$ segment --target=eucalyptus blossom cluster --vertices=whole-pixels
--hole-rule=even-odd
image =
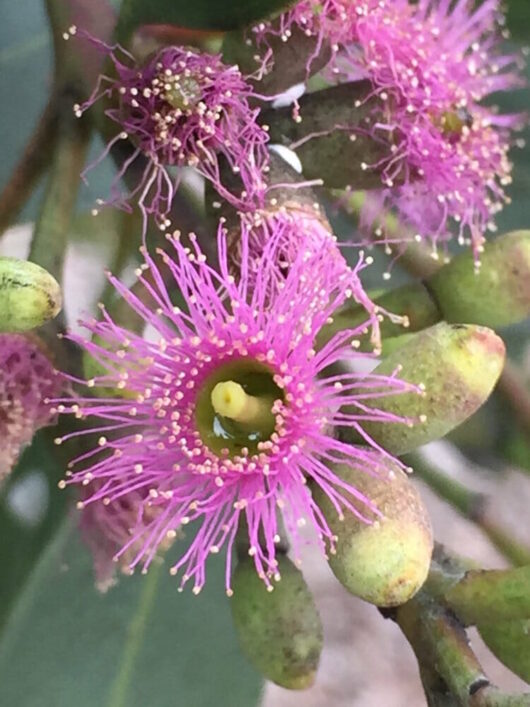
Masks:
[[[8,442],[0,454],[0,481],[37,428],[61,420],[55,443],[73,451],[61,487],[76,489],[82,534],[93,553],[97,585],[105,590],[116,581],[115,570],[147,572],[153,562],[166,561],[180,592],[188,585],[198,595],[206,583],[210,555],[223,554],[226,589],[245,651],[266,676],[287,687],[307,687],[313,680],[323,640],[318,614],[300,570],[303,546],[311,543],[326,559],[338,580],[352,593],[383,608],[403,605],[423,587],[430,565],[434,542],[429,517],[402,455],[444,435],[467,418],[488,398],[501,372],[505,353],[503,341],[488,327],[520,320],[529,309],[525,275],[530,272],[529,234],[510,234],[489,245],[497,214],[509,200],[510,148],[524,117],[503,114],[491,106],[490,95],[520,86],[520,58],[502,48],[502,12],[498,0],[454,0],[302,0],[274,18],[263,20],[226,40],[223,54],[192,46],[163,45],[145,57],[131,47],[111,46],[73,25],[64,35],[73,46],[88,45],[102,54],[105,70],[90,96],[72,108],[80,120],[96,112],[109,141],[104,151],[81,175],[92,181],[97,164],[111,154],[119,165],[113,182],[94,208],[139,209],[142,216],[140,259],[134,285],[109,272],[116,299],[134,315],[134,327],[123,322],[123,308],[102,303],[97,317],[83,319],[84,334],[70,332],[65,338],[83,360],[83,370],[56,373],[45,352],[20,333],[5,334],[0,375],[0,428]],[[363,282],[374,242],[403,251],[411,240],[471,247],[416,288],[383,295],[367,293]],[[209,236],[181,233],[177,206],[189,189],[190,175],[204,187],[203,205],[214,225]],[[334,208],[360,203],[357,234],[340,243],[319,200],[327,186],[344,189]],[[298,98],[286,98],[283,74],[299,82]],[[284,61],[292,42],[297,58],[289,67]],[[235,41],[242,60],[232,63]],[[290,149],[289,165],[277,155]]]

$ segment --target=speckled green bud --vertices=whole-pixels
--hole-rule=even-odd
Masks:
[[[98,377],[109,376],[109,369],[87,351],[83,351],[81,360],[82,364],[83,377],[91,389],[91,395],[98,397],[134,398],[137,394],[128,390],[125,382],[116,387],[102,386],[96,384]],[[102,347],[105,348],[111,347],[108,343],[97,335],[93,340]]]
[[[417,334],[382,360],[373,373],[383,375],[391,375],[397,370],[401,379],[421,386],[423,392],[398,394],[367,401],[370,405],[415,421],[410,423],[366,422],[362,427],[377,442],[393,454],[404,454],[426,443],[441,438],[468,418],[487,400],[500,375],[504,364],[505,350],[503,341],[490,329],[473,325],[455,325],[442,322]],[[344,437],[351,438],[347,431],[341,432]]]
[[[223,41],[222,51],[224,62],[231,65],[237,64],[242,72],[259,86],[259,94],[274,95],[285,91],[296,84],[305,82],[307,78],[309,58],[313,57],[310,66],[310,73],[314,74],[321,70],[329,61],[331,57],[331,49],[326,46],[321,46],[318,56],[314,56],[319,41],[316,36],[309,36],[293,23],[288,41],[283,41],[280,35],[270,34],[267,41],[274,57],[274,61],[267,72],[257,80],[251,78],[260,67],[260,60],[256,61],[256,56],[260,56],[261,52],[252,34],[246,30],[240,30],[227,33]],[[272,26],[278,28],[279,22],[273,21]]]
[[[504,235],[486,244],[480,258],[481,267],[475,270],[472,251],[459,255],[428,279],[427,285],[437,301],[444,319],[450,322],[470,322],[494,328],[519,322],[530,316],[530,231],[516,231]]]
[[[330,554],[329,564],[336,577],[349,592],[373,604],[384,607],[397,606],[407,601],[420,589],[427,577],[433,548],[433,537],[429,517],[418,491],[399,467],[389,464],[387,474],[377,478],[345,466],[335,466],[338,475],[365,495],[377,506],[381,514],[380,519],[375,516],[373,524],[367,524],[346,509],[342,520],[327,496],[317,486],[314,490],[314,496],[337,540],[335,554]],[[348,498],[354,506],[359,506],[359,500]]]
[[[302,164],[304,176],[309,179],[321,179],[326,187],[343,188],[353,184],[357,190],[381,187],[381,173],[370,165],[378,164],[386,154],[385,147],[362,134],[373,119],[373,110],[378,108],[376,97],[369,98],[372,89],[368,80],[342,84],[306,94],[299,99],[300,120],[294,119],[292,106],[262,111],[262,120],[269,125],[271,141],[294,149]],[[351,130],[333,129],[336,125],[351,126]]]
[[[273,591],[268,591],[266,585],[257,575],[254,563],[250,558],[244,558],[239,562],[232,579],[233,596],[230,600],[233,618],[242,651],[253,665],[264,677],[285,688],[292,689],[306,689],[313,684],[323,644],[322,626],[312,595],[301,573],[286,556],[280,554],[278,570],[282,579],[273,584]]]
[[[517,620],[480,624],[477,627],[482,638],[494,655],[512,671],[524,680],[530,683],[530,618],[522,620]]]
[[[48,272],[38,265],[31,262],[8,257],[0,257],[0,332],[22,332],[31,330],[41,325],[58,314],[62,305],[61,291],[58,283]]]
[[[384,353],[386,343],[395,338],[423,329],[440,321],[441,316],[438,307],[423,284],[419,282],[405,285],[389,292],[369,293],[372,300],[381,312],[387,312],[394,316],[381,315],[380,330]],[[332,319],[319,332],[317,338],[317,349],[321,348],[338,332],[345,329],[358,327],[367,321],[366,309],[350,299],[346,304],[335,312]],[[366,333],[358,337],[360,341],[360,350],[373,350],[373,343],[371,339],[371,328],[367,327]]]

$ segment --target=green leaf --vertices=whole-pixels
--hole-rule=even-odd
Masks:
[[[122,578],[118,586],[102,596],[94,590],[91,559],[70,519],[61,528],[56,538],[43,554],[18,602],[0,640],[0,704],[21,707],[56,707],[67,705],[78,707],[177,707],[182,704],[197,707],[250,707],[257,702],[261,683],[239,652],[231,623],[228,601],[224,592],[222,559],[212,558],[207,586],[197,598],[190,592],[178,593],[176,580],[168,575],[168,565],[153,566],[148,574]]]
[[[530,30],[530,5],[527,0],[509,0],[507,7],[507,14],[508,26],[513,36],[527,42]]]
[[[226,31],[239,28],[277,12],[289,4],[288,0],[140,0],[123,0],[116,33],[118,40],[123,42],[138,26],[146,24],[172,24],[180,27],[204,30],[219,30]]]
[[[65,465],[58,460],[57,454],[59,449],[53,443],[53,430],[45,429],[37,434],[31,446],[26,449],[18,465],[2,490],[0,501],[0,565],[3,569],[0,584],[0,632],[15,601],[23,590],[24,585],[43,549],[50,540],[67,511],[68,494],[59,492],[57,482],[63,477]],[[44,512],[43,517],[34,523],[25,523],[23,517],[13,512],[11,498],[17,485],[26,484],[34,476],[39,474],[44,486],[41,490],[41,500]]]

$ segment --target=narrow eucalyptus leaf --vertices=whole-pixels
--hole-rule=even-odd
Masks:
[[[289,4],[286,0],[232,0],[228,2],[221,2],[217,0],[195,0],[191,2],[187,0],[123,0],[116,33],[120,41],[129,36],[139,26],[149,24],[171,24],[185,28],[228,31],[243,27],[283,9]]]

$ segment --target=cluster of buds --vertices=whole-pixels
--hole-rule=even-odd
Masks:
[[[76,423],[56,437],[56,444],[83,442],[59,485],[79,487],[82,534],[93,551],[98,585],[105,590],[115,581],[114,570],[146,572],[154,559],[176,552],[169,568],[181,591],[188,584],[197,595],[205,585],[209,555],[225,552],[225,588],[245,653],[267,677],[289,688],[305,688],[313,682],[322,646],[322,627],[299,566],[308,531],[339,581],[353,594],[384,608],[402,605],[421,589],[429,570],[434,541],[428,514],[400,456],[451,431],[486,401],[502,370],[504,343],[487,327],[527,313],[527,277],[512,277],[513,257],[527,274],[528,234],[514,234],[485,251],[484,235],[504,200],[511,167],[507,154],[517,117],[498,115],[481,102],[493,92],[518,85],[514,57],[499,53],[494,25],[499,18],[498,0],[486,0],[478,10],[467,0],[323,0],[303,0],[281,15],[250,30],[250,42],[266,53],[257,55],[258,70],[247,74],[218,56],[187,47],[165,46],[139,63],[125,48],[109,46],[72,27],[65,37],[79,35],[102,51],[110,68],[87,101],[73,108],[79,118],[97,102],[118,129],[101,158],[116,148],[123,157],[106,204],[143,211],[144,225],[138,281],[132,289],[112,274],[110,282],[141,324],[134,332],[102,304],[100,318],[83,321],[88,337],[70,333],[69,340],[84,351],[87,380],[70,375],[66,393],[60,392],[51,366],[40,350],[19,334],[6,334],[0,377],[0,424],[11,441],[0,479],[36,429],[59,415]],[[393,309],[392,299],[371,301],[360,279],[372,259],[362,251],[349,263],[310,187],[316,183],[344,187],[355,179],[354,189],[370,189],[369,208],[394,208],[418,239],[471,241],[472,252],[423,284],[398,296],[398,303],[423,303],[421,312]],[[258,86],[270,71],[281,71],[281,56],[274,54],[275,39],[287,45],[296,34],[310,40],[302,60],[304,80],[317,71],[332,85],[301,98],[294,108],[275,109]],[[216,264],[194,234],[184,237],[174,228],[175,196],[185,168],[195,170],[206,182],[217,211]],[[270,141],[284,142],[298,153],[305,177],[277,168],[277,157],[269,152]],[[404,325],[421,331],[387,352],[384,334]],[[165,234],[164,247],[153,248],[147,226],[151,220]],[[458,283],[473,276],[467,299],[459,297]],[[361,228],[374,225],[368,207],[361,216]],[[29,306],[27,328],[42,323]],[[52,317],[59,307],[57,295],[46,301]],[[484,250],[481,281],[473,265]],[[511,281],[498,297],[492,289],[502,281]],[[34,309],[41,313],[41,294],[37,289]],[[489,296],[496,307],[474,305]]]

